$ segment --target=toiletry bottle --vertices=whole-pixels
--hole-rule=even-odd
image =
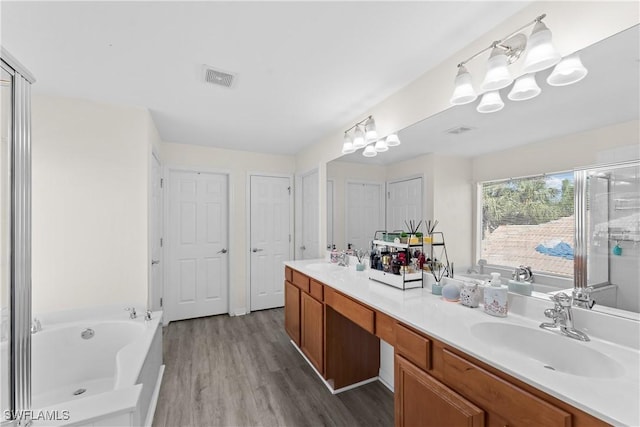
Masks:
[[[508,310],[508,287],[501,284],[500,275],[499,273],[491,273],[490,285],[484,289],[484,311],[491,315],[499,317],[506,317]]]
[[[338,261],[338,252],[334,243],[331,253],[330,258],[331,263],[337,263]]]

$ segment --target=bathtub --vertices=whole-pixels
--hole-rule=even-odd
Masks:
[[[139,426],[151,424],[163,371],[162,358],[162,312],[153,312],[151,321],[145,321],[142,315],[135,319],[129,319],[128,313],[119,309],[110,314],[104,312],[92,319],[84,317],[71,321],[72,316],[50,316],[42,318],[42,331],[32,334],[32,402],[34,425],[75,425],[82,426],[105,425]]]

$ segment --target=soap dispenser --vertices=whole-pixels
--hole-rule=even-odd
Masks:
[[[500,275],[499,273],[491,273],[490,285],[484,289],[484,311],[491,315],[499,317],[506,317],[508,310],[508,287],[501,284]]]

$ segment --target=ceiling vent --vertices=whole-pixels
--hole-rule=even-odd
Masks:
[[[236,78],[234,74],[216,69],[213,68],[205,64],[204,69],[204,78],[206,82],[212,84],[227,87],[232,87]]]
[[[456,135],[460,134],[465,133],[474,129],[476,129],[475,128],[467,126],[458,126],[453,128],[452,128],[445,131],[447,133]]]

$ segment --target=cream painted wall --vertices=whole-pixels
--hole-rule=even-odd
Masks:
[[[162,142],[161,147],[161,154],[165,168],[177,167],[198,169],[224,172],[229,174],[230,222],[229,227],[230,233],[229,254],[230,262],[229,267],[230,291],[230,314],[238,315],[248,312],[248,282],[247,267],[250,257],[248,244],[247,226],[248,222],[247,209],[248,173],[253,172],[280,174],[289,174],[293,176],[295,168],[295,160],[293,156],[272,155],[214,148],[192,145]]]
[[[147,210],[148,162],[151,121],[148,111],[140,108],[109,105],[83,100],[45,96],[32,96],[33,136],[32,160],[33,172],[32,195],[33,247],[33,314],[68,309],[112,304],[146,306],[148,274],[147,228],[148,214]]]
[[[448,101],[452,91],[457,64],[487,46],[494,40],[504,37],[515,29],[539,15],[546,13],[545,22],[553,32],[554,43],[563,56],[582,49],[634,25],[640,22],[640,10],[635,2],[593,1],[589,2],[553,1],[536,1],[463,49],[454,53],[445,61],[368,111],[354,111],[353,117],[345,121],[344,125],[327,135],[319,142],[310,146],[296,155],[296,170],[301,171],[323,166],[328,162],[341,156],[341,143],[344,130],[363,117],[371,114],[375,117],[378,131],[382,136],[395,132],[450,108]],[[479,60],[470,62],[467,67],[476,81],[484,76],[484,61]],[[325,247],[326,233],[322,228],[320,232],[320,248]],[[321,189],[320,193],[324,194],[326,183],[321,178],[320,183]],[[322,206],[320,214],[321,222],[326,215]],[[519,70],[513,69],[514,75],[519,76]]]

